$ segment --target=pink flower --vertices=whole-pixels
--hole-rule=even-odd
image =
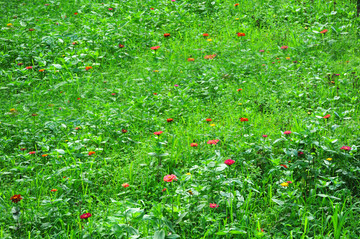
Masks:
[[[288,46],[281,46],[281,49],[285,50],[288,49]]]
[[[128,183],[126,183],[122,184],[123,187],[126,188],[130,186]]]
[[[115,93],[110,94],[113,95],[113,96],[117,94]]]
[[[159,46],[155,46],[150,48],[155,51],[159,49],[161,47]]]
[[[82,219],[87,219],[91,217],[92,215],[90,213],[86,213],[82,215],[79,217]]]
[[[263,138],[267,138],[269,136],[267,135],[262,135]]]
[[[162,131],[157,131],[159,132],[154,132],[154,135],[160,135],[164,132]]]
[[[224,161],[225,164],[229,166],[235,163],[235,161],[231,159],[228,159]]]
[[[263,50],[259,50],[259,52],[266,52]]]
[[[206,143],[209,144],[216,145],[220,140],[216,139],[217,140],[210,140]]]
[[[196,143],[191,143],[190,146],[193,147],[198,147],[198,144]]]
[[[350,151],[351,149],[351,147],[349,146],[342,146],[340,149],[347,151]]]
[[[36,154],[36,151],[32,151],[28,153],[31,154],[29,155]]]
[[[291,181],[286,181],[286,183],[290,184],[294,182]]]
[[[173,86],[177,87],[180,85],[176,84]]]
[[[31,66],[28,66],[24,68],[28,69],[33,69],[33,67]]]
[[[291,134],[293,132],[289,131],[285,131],[284,134],[287,135]]]
[[[173,175],[168,175],[164,176],[163,180],[166,182],[171,182],[174,181],[172,180],[177,181],[177,177],[176,176],[172,174]]]
[[[112,8],[108,8],[109,11],[112,11],[114,9]]]
[[[217,208],[218,206],[218,205],[214,203],[210,203],[209,206],[211,208]]]
[[[298,156],[300,156],[304,154],[304,152],[300,151],[298,151]]]

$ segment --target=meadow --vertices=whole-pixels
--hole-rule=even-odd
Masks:
[[[360,24],[355,1],[303,0],[215,0],[211,1],[189,0],[103,0],[97,1],[73,0],[23,1],[0,1],[0,238],[153,238],[157,239],[274,238],[360,238],[360,165],[359,102]]]

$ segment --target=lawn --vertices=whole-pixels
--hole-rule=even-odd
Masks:
[[[97,1],[73,0],[23,1],[0,1],[0,188],[0,238],[104,238],[207,239],[224,238],[360,238],[360,116],[360,67],[360,19],[357,15],[356,1],[302,0],[240,0],[236,2],[227,0],[141,0]]]

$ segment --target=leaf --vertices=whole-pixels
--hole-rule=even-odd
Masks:
[[[216,169],[214,170],[219,172],[224,170],[228,167],[227,166],[226,164],[222,164],[216,168]]]
[[[248,232],[238,229],[236,230],[232,230],[228,232],[231,234],[245,234]]]
[[[63,155],[64,153],[65,155],[65,151],[62,149],[55,149],[56,153],[57,151],[58,153]]]
[[[177,224],[181,222],[184,217],[189,213],[187,212],[183,213],[181,213],[179,217],[176,221],[175,224]]]
[[[180,236],[176,234],[171,234],[173,235],[166,236],[166,239],[171,239],[180,238]]]
[[[57,69],[62,69],[62,66],[59,64],[51,64]]]
[[[285,202],[277,199],[272,198],[272,201],[276,203],[281,206],[284,205]]]
[[[154,239],[165,239],[165,234],[164,230],[160,230],[162,231],[156,231],[154,235]]]

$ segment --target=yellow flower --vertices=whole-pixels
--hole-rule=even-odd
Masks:
[[[312,113],[310,112],[306,112],[310,115]]]
[[[215,126],[215,124],[210,124],[210,126]]]
[[[309,29],[307,28],[309,27],[305,27],[305,30]]]
[[[11,112],[15,112],[17,110],[15,108],[11,108],[10,111]]]
[[[191,173],[186,173],[186,175],[191,175]]]
[[[290,60],[290,57],[286,57],[287,60]]]
[[[212,41],[212,39],[207,39],[207,41]]]
[[[159,72],[159,70],[155,70],[152,72]]]
[[[68,142],[68,140],[65,140],[65,142]]]
[[[332,158],[328,158],[325,160],[330,161],[332,160]]]
[[[239,20],[239,18],[235,18],[235,20]]]
[[[52,107],[54,106],[54,104],[50,104],[47,106]]]
[[[12,23],[8,23],[7,26],[10,27],[14,25]]]
[[[286,187],[290,184],[286,182],[284,182],[280,184],[281,186]]]
[[[239,103],[237,104],[241,106],[242,104],[243,103]]]

